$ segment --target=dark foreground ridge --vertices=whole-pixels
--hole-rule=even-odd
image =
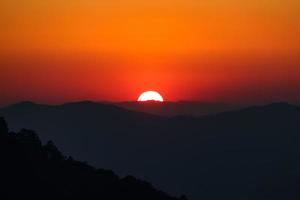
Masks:
[[[92,199],[119,200],[119,199],[142,200],[176,200],[179,198],[174,198],[169,196],[165,193],[155,189],[148,183],[137,179],[131,176],[120,178],[111,171],[100,169],[96,169],[83,162],[76,161],[71,157],[65,157],[56,147],[53,142],[49,141],[46,145],[43,146],[38,136],[33,131],[24,129],[17,133],[9,132],[5,121],[0,116],[0,156],[1,160],[0,171],[0,186],[0,199]],[[184,196],[179,199],[186,199]]]
[[[256,106],[199,117],[188,116],[166,117],[132,111],[112,105],[89,102],[80,102],[55,106],[42,105],[26,102],[0,109],[0,116],[4,116],[10,126],[11,130],[17,131],[25,127],[37,131],[43,143],[53,139],[58,148],[67,155],[72,155],[75,159],[87,161],[96,167],[110,169],[123,177],[128,174],[150,182],[156,187],[174,196],[185,194],[192,200],[218,200],[222,199],[239,200],[253,199],[258,200],[300,200],[300,106],[283,103],[275,103],[268,105]],[[58,174],[57,180],[66,187]],[[82,185],[88,182],[79,180]]]

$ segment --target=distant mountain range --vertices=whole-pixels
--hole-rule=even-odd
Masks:
[[[169,116],[169,117],[173,116],[184,115],[203,116],[205,115],[218,113],[235,109],[239,109],[246,106],[244,105],[233,104],[217,103],[195,102],[189,101],[167,102],[154,102],[156,101],[140,102],[133,101],[129,102],[125,102],[116,103],[114,104],[118,106],[126,109],[148,113],[165,116]]]
[[[174,195],[185,194],[192,200],[204,199],[209,200],[230,199],[234,200],[247,199],[269,200],[300,199],[300,107],[284,103],[276,103],[264,106],[256,106],[202,116],[173,116],[166,113],[168,117],[152,114],[139,112],[126,109],[119,106],[88,102],[81,102],[52,106],[42,105],[25,102],[0,109],[0,116],[4,116],[14,131],[24,127],[35,130],[39,133],[42,141],[53,140],[63,152],[69,155],[74,155],[75,159],[85,160],[98,167],[115,170],[121,176],[129,174],[149,181],[159,188]]]

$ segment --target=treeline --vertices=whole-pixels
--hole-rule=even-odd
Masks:
[[[34,131],[23,129],[19,133],[9,132],[7,125],[3,118],[0,119],[0,199],[28,199],[94,199],[113,200],[117,199],[140,200],[180,200],[187,199],[183,196],[179,198],[171,197],[167,194],[154,188],[148,183],[137,179],[131,176],[120,178],[111,171],[101,169],[97,169],[83,162],[77,161],[70,157],[64,156],[57,148],[51,140],[45,145],[42,144],[38,136]]]

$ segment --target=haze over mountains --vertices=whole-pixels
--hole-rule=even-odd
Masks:
[[[172,194],[186,194],[191,200],[206,199],[219,199],[223,198],[235,200],[246,199],[287,199],[291,200],[300,198],[300,134],[300,107],[284,103],[277,103],[264,106],[249,107],[244,109],[199,117],[187,116],[167,117],[127,110],[116,106],[90,102],[82,102],[53,106],[42,105],[26,102],[0,109],[0,116],[4,116],[12,129],[17,130],[24,127],[35,130],[39,133],[42,141],[53,140],[66,155],[74,155],[75,159],[85,160],[98,167],[115,170],[120,176],[130,174],[151,182],[159,188]]]

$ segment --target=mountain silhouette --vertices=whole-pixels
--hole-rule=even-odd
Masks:
[[[185,115],[202,116],[210,114],[214,114],[235,109],[242,108],[244,105],[227,104],[223,103],[217,103],[195,102],[188,101],[168,102],[157,102],[153,101],[143,102],[130,101],[126,102],[114,103],[118,106],[126,109],[158,115],[169,117],[172,117],[180,115]]]
[[[0,118],[0,155],[1,159],[0,172],[1,179],[0,198],[3,199],[94,199],[109,199],[113,200],[122,199],[132,199],[138,200],[142,199],[151,200],[179,200],[179,198],[174,198],[169,196],[165,193],[155,189],[147,182],[139,180],[132,176],[127,176],[121,179],[111,171],[92,167],[83,162],[76,161],[71,157],[65,157],[57,148],[51,140],[43,146],[38,136],[34,131],[23,129],[19,133],[9,132],[6,123],[3,118]],[[180,199],[184,200],[186,199],[183,195]]]
[[[245,199],[273,200],[282,199],[300,199],[300,181],[300,107],[284,103],[276,103],[264,106],[256,106],[199,117],[191,116],[184,116],[166,117],[127,110],[118,106],[89,102],[82,102],[53,106],[40,105],[26,102],[0,109],[0,115],[4,116],[15,131],[25,127],[38,131],[43,143],[52,139],[61,150],[67,155],[73,155],[76,159],[85,160],[95,166],[113,170],[120,175],[131,174],[141,179],[148,180],[157,187],[174,195],[186,194],[191,200],[229,198],[234,200]]]

